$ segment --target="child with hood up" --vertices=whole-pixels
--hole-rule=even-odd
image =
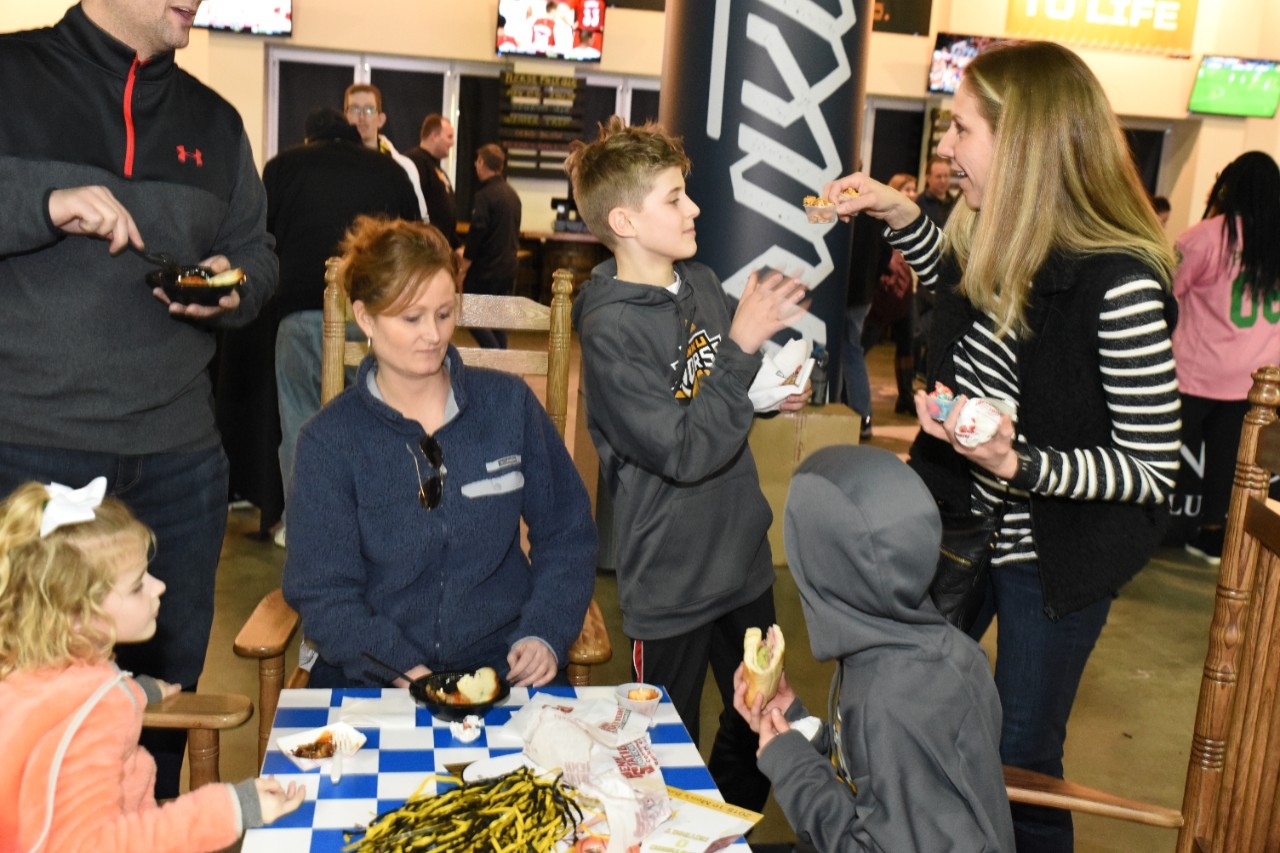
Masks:
[[[927,594],[936,566],[942,527],[934,501],[921,479],[891,452],[870,447],[840,446],[819,450],[799,466],[792,481],[785,511],[785,546],[790,568],[800,592],[813,654],[819,660],[838,660],[825,724],[810,716],[783,677],[778,693],[768,702],[747,708],[741,669],[735,677],[735,707],[759,734],[758,766],[773,782],[775,797],[798,836],[821,851],[1014,851],[1013,830],[999,753],[1001,708],[987,658],[981,646],[945,622]]]

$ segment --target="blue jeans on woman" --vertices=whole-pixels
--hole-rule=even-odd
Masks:
[[[122,501],[156,536],[156,547],[148,571],[166,584],[153,640],[117,646],[117,662],[123,670],[160,678],[193,692],[203,668],[213,618],[216,571],[226,528],[228,504],[228,464],[221,445],[189,452],[125,455],[0,443],[0,494],[6,495],[26,481],[55,482],[78,488],[100,475],[107,478],[107,494]],[[177,797],[185,742],[185,731],[144,730],[142,742],[157,760],[156,797]]]
[[[994,615],[997,623],[997,647],[995,679],[1003,710],[1001,755],[1002,763],[1062,778],[1062,759],[1068,720],[1084,668],[1107,619],[1112,600],[1110,596],[1052,622],[1046,614],[1037,562],[1006,565],[992,569],[986,602],[969,632],[976,640],[982,636]],[[1073,826],[1070,811],[1012,803],[1017,853],[1071,853],[1074,848]]]

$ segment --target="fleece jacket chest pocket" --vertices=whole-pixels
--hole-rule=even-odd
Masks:
[[[460,492],[465,497],[471,499],[507,494],[522,489],[524,484],[524,477],[522,471],[518,470],[522,458],[515,454],[486,462],[484,471],[491,476],[462,485]]]

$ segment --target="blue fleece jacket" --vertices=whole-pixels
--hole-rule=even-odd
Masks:
[[[505,675],[505,655],[514,642],[532,636],[547,642],[563,667],[569,646],[580,631],[593,589],[597,541],[588,496],[562,440],[542,406],[520,377],[465,366],[452,346],[446,360],[458,413],[434,434],[441,447],[446,474],[442,501],[428,513],[418,501],[419,480],[435,473],[418,447],[424,430],[373,395],[368,385],[377,367],[371,356],[361,365],[357,381],[310,420],[300,432],[289,496],[289,548],[282,581],[285,599],[301,613],[305,635],[317,645],[321,657],[358,683],[384,683],[388,674],[373,671],[362,651],[405,670],[422,663],[434,671],[494,665]],[[528,522],[529,558],[521,551],[521,518]]]

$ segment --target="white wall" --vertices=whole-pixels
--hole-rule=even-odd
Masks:
[[[1204,52],[1264,56],[1280,54],[1280,4],[1274,0],[1201,0],[1191,58],[1177,59],[1133,53],[1081,50],[1080,54],[1100,78],[1118,115],[1164,121],[1172,127],[1160,189],[1172,199],[1171,236],[1198,218],[1217,171],[1241,152],[1255,148],[1280,154],[1280,119],[1188,118],[1185,107],[1198,56]],[[227,97],[240,110],[260,164],[264,158],[266,141],[266,45],[273,42],[300,47],[484,62],[493,62],[492,32],[496,17],[497,0],[306,0],[297,4],[294,37],[280,40],[193,30],[190,47],[179,53],[179,64]],[[660,77],[663,42],[662,13],[610,8],[603,61],[592,72]],[[933,39],[873,32],[867,82],[868,95],[921,99]],[[1003,36],[1008,0],[933,0],[933,30]],[[67,0],[6,0],[0,4],[0,32],[55,23],[70,4]],[[516,185],[526,197],[526,228],[539,230],[551,227],[550,197],[564,193],[554,182],[537,181]],[[564,65],[552,62],[552,73],[563,73]]]

